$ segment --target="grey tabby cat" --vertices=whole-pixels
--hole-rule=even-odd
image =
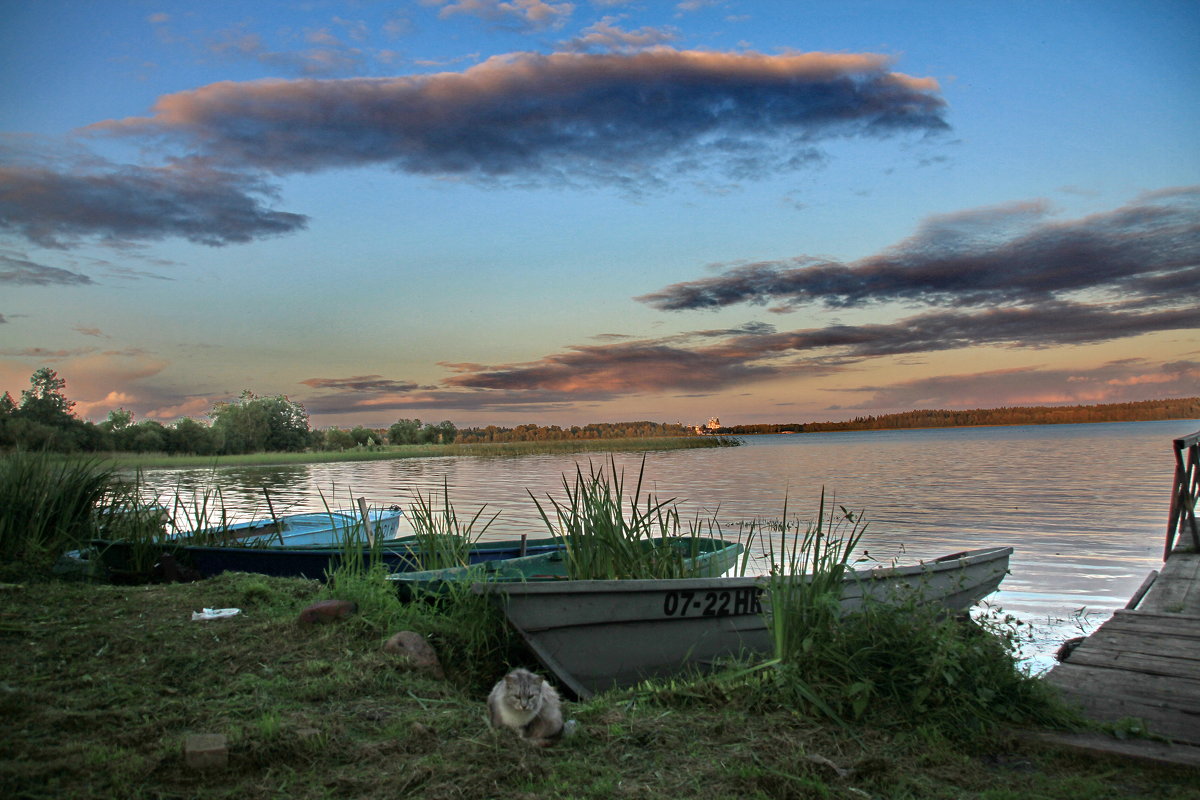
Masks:
[[[493,728],[508,728],[514,730],[524,740],[535,746],[547,747],[570,731],[570,726],[564,724],[559,696],[555,688],[540,676],[527,670],[517,668],[496,683],[488,697],[488,721]]]

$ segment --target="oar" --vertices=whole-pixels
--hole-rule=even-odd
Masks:
[[[262,490],[266,499],[270,515],[275,527],[277,535],[279,539],[280,545],[285,545],[282,526],[275,514],[269,493],[264,486]]]
[[[369,545],[373,547],[374,539],[374,534],[372,522],[369,516],[365,498],[361,496],[356,500],[362,517]]]

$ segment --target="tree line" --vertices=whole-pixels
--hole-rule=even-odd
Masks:
[[[556,425],[546,426],[527,424],[510,428],[493,425],[461,429],[458,434],[458,442],[463,443],[613,439],[618,438],[643,438],[688,436],[696,434],[694,428],[680,423],[658,423],[646,421],[617,423],[596,423],[565,428]]]
[[[217,455],[315,450],[337,450],[393,444],[450,443],[457,437],[457,428],[448,420],[434,425],[415,419],[401,419],[388,428],[311,429],[309,416],[303,405],[282,395],[260,396],[247,390],[235,401],[216,403],[209,414],[211,425],[185,416],[169,425],[148,419],[135,422],[131,411],[121,408],[111,411],[106,419],[96,424],[79,418],[72,412],[76,403],[65,396],[65,380],[47,366],[32,373],[29,389],[23,391],[19,402],[6,392],[0,398],[0,448],[68,452],[148,452],[196,455]]]
[[[512,427],[485,426],[460,429],[448,420],[435,424],[402,418],[387,428],[312,429],[305,406],[282,395],[260,396],[248,390],[234,401],[216,403],[209,414],[211,424],[185,417],[167,425],[150,419],[134,422],[132,412],[116,408],[99,424],[79,419],[64,392],[66,382],[47,366],[34,372],[18,403],[7,391],[0,398],[0,449],[44,449],[62,452],[158,452],[170,454],[211,455],[364,448],[386,445],[472,443],[668,437],[696,435],[696,428],[678,423],[635,422],[603,423],[566,427],[529,424]],[[1200,396],[1122,403],[1049,407],[1035,406],[964,410],[917,410],[893,414],[861,416],[848,421],[738,425],[705,432],[736,435],[948,427],[1200,419]]]
[[[993,409],[951,410],[917,410],[892,414],[860,416],[848,421],[742,425],[719,428],[713,433],[729,434],[807,433],[841,431],[1010,425],[1058,424],[1183,419],[1200,419],[1200,397],[1166,399],[1094,405],[1004,407]]]

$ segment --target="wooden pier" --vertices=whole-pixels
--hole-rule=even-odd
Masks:
[[[1080,707],[1087,718],[1103,722],[1140,721],[1153,738],[1117,738],[1105,735],[1051,735],[1049,741],[1083,749],[1200,767],[1200,534],[1195,515],[1200,483],[1200,432],[1174,441],[1175,480],[1162,570],[1152,573],[1127,605],[1064,656],[1044,678]]]

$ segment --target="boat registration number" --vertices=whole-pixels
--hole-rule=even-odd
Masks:
[[[719,590],[703,592],[685,591],[671,591],[666,593],[663,602],[663,614],[669,617],[700,616],[723,616],[762,613],[761,599],[762,587],[744,587],[730,590]]]

